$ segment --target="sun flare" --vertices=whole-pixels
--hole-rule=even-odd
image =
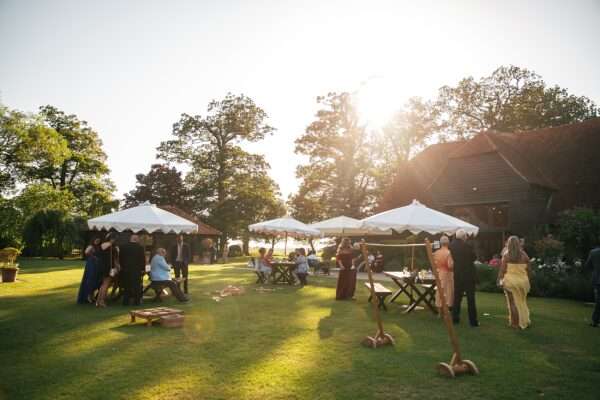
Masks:
[[[363,82],[357,93],[357,106],[361,119],[372,128],[378,130],[387,124],[395,112],[400,109],[402,105],[395,86],[393,82],[382,77],[375,77]]]

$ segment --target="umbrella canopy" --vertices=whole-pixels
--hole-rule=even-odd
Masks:
[[[159,231],[165,233],[192,233],[198,230],[197,224],[174,214],[157,207],[149,202],[146,202],[141,205],[88,220],[88,229],[107,230],[113,229],[119,232],[129,230],[136,232],[144,231],[151,233]]]
[[[431,234],[435,234],[444,233],[450,235],[455,234],[457,230],[464,229],[468,235],[477,235],[479,228],[467,222],[427,207],[415,200],[411,204],[406,206],[386,211],[364,219],[362,221],[361,228],[373,230],[385,230],[392,229],[398,232],[408,231],[414,234],[418,234],[424,232]]]
[[[321,232],[289,216],[284,217],[257,223],[248,226],[250,231],[269,235],[283,235],[296,238],[302,238],[319,237],[321,236]]]
[[[369,234],[373,234],[373,232],[369,232],[369,230],[361,229],[361,221],[350,217],[340,216],[309,225],[310,227],[318,230],[325,236],[341,236],[345,235],[352,236]],[[392,235],[392,230],[386,230],[388,231],[374,232],[379,235]]]

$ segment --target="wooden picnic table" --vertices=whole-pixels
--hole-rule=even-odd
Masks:
[[[272,284],[282,283],[286,283],[292,286],[295,282],[295,278],[293,272],[296,267],[296,263],[289,261],[279,261],[275,260],[271,262],[272,272]]]
[[[390,299],[390,303],[394,302],[403,292],[409,299],[409,303],[404,313],[409,313],[413,311],[423,302],[434,314],[438,313],[435,303],[435,298],[436,282],[434,277],[428,275],[420,278],[417,274],[412,274],[407,272],[385,271],[383,273],[392,279],[399,289],[394,293]]]

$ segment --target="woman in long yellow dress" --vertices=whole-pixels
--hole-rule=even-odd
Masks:
[[[509,317],[509,323],[512,328],[519,329],[526,329],[530,324],[530,313],[527,304],[527,296],[530,289],[529,272],[529,258],[522,248],[518,236],[511,236],[507,241],[506,251],[502,258],[501,265],[498,277],[499,284],[504,290],[507,302]]]

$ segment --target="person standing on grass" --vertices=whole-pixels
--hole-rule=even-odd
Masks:
[[[593,327],[598,327],[600,322],[600,246],[598,246],[591,250],[586,261],[584,268],[587,269],[592,269],[592,283],[594,291],[595,301],[595,305],[594,310],[592,316],[592,321],[590,325]]]
[[[189,245],[184,242],[182,234],[177,235],[176,243],[171,248],[169,254],[169,259],[174,268],[175,276],[177,278],[183,277],[184,293],[188,294],[188,282],[189,264],[191,260],[191,254]]]
[[[509,318],[509,323],[512,328],[519,329],[526,329],[530,324],[530,313],[528,308],[526,299],[530,288],[529,273],[529,258],[523,249],[520,241],[517,236],[510,236],[507,242],[507,250],[501,261],[498,277],[498,285],[503,288],[506,295]]]
[[[140,305],[142,296],[142,278],[145,270],[146,260],[144,248],[139,243],[139,235],[132,234],[129,242],[121,246],[119,254],[121,269],[120,279],[124,290],[123,301],[123,305],[128,306],[131,299],[134,305]]]
[[[113,232],[109,232],[102,243],[100,244],[98,272],[99,280],[101,283],[96,301],[96,307],[106,307],[106,299],[108,290],[111,285],[115,283],[120,268],[119,265],[119,249],[116,243],[118,235]]]
[[[446,303],[449,309],[452,309],[454,298],[454,283],[453,260],[449,248],[449,238],[444,235],[440,239],[440,243],[441,247],[433,254],[434,263],[437,270],[440,281],[443,291]],[[436,305],[439,310],[441,310],[442,305],[439,287],[436,293]]]
[[[336,256],[336,263],[339,268],[339,272],[336,290],[336,300],[352,299],[354,295],[356,283],[356,270],[353,264],[354,252],[349,238],[346,237],[341,240]]]
[[[463,295],[467,297],[468,312],[470,325],[473,327],[479,326],[475,300],[476,270],[474,264],[476,257],[474,252],[470,245],[466,243],[466,233],[463,229],[459,229],[456,233],[456,237],[449,246],[450,253],[454,263],[454,300],[452,310],[453,323],[458,324],[460,321],[460,314]]]
[[[84,252],[86,263],[85,262],[84,272],[78,294],[77,303],[80,304],[90,304],[94,302],[94,292],[99,288],[100,284],[98,270],[98,255],[100,248],[101,238],[94,238]]]
[[[297,252],[297,256],[295,260],[296,266],[296,273],[300,282],[301,287],[307,286],[307,276],[309,267],[306,255],[306,252],[304,248],[299,248]]]

